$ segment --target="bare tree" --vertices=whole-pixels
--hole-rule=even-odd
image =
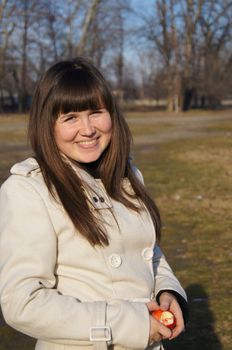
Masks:
[[[55,45],[59,45],[59,51],[58,58],[65,57],[71,58],[77,55],[77,48],[80,41],[81,34],[83,29],[83,23],[90,4],[83,0],[67,0],[66,2],[62,2],[59,0],[52,6],[51,14],[53,14],[55,23],[55,30],[58,43]],[[57,11],[57,6],[59,7],[59,11]],[[57,36],[57,32],[61,33]]]
[[[178,108],[179,84],[178,61],[179,54],[178,53],[179,46],[178,45],[178,33],[176,25],[176,14],[175,7],[178,3],[174,0],[157,0],[154,6],[154,11],[152,15],[145,18],[146,26],[143,31],[144,35],[147,37],[148,41],[152,43],[157,50],[158,50],[163,63],[165,74],[165,83],[167,92],[168,110],[171,111]]]
[[[201,93],[204,97],[202,103],[207,103],[212,107],[217,105],[225,92],[227,76],[228,61],[225,56],[225,50],[228,50],[228,45],[230,45],[231,40],[232,18],[232,1],[223,1],[219,2],[215,0],[205,0],[203,7],[203,14],[200,20],[200,25],[202,36],[202,40],[200,44],[201,53],[202,53]],[[232,52],[230,49],[230,56]]]
[[[163,71],[165,74],[164,84],[167,91],[168,110],[178,110],[181,105],[185,110],[189,108],[192,103],[194,95],[196,103],[198,95],[202,95],[202,101],[207,101],[211,106],[221,99],[226,87],[225,73],[228,69],[229,61],[224,59],[228,57],[229,45],[229,41],[231,37],[232,20],[231,13],[232,2],[228,0],[219,1],[215,0],[184,0],[180,1],[172,0],[157,0],[154,5],[154,12],[150,15],[144,17],[143,35],[153,46],[159,52],[163,65]]]
[[[181,14],[183,21],[184,34],[183,37],[183,59],[182,63],[183,67],[182,72],[182,83],[183,105],[183,109],[187,110],[190,106],[193,95],[197,88],[197,77],[200,73],[199,68],[199,52],[198,47],[199,35],[198,28],[200,19],[202,15],[204,0],[187,0],[181,3],[182,9]]]
[[[124,47],[127,33],[126,32],[124,26],[125,17],[128,12],[129,7],[128,5],[129,1],[117,0],[111,0],[111,3],[107,0],[101,0],[98,7],[96,14],[89,28],[88,39],[83,50],[83,54],[91,58],[96,65],[107,73],[114,87],[118,94],[119,98],[122,97],[123,91],[124,61]]]
[[[20,113],[28,108],[28,100],[31,89],[31,61],[32,59],[30,51],[30,47],[32,43],[32,34],[35,24],[38,20],[37,16],[40,10],[42,9],[41,4],[34,0],[14,0],[15,7],[11,18],[15,25],[15,29],[11,38],[8,60],[8,64],[11,84],[14,84],[14,89],[18,97],[18,105]]]
[[[60,0],[2,0],[0,7],[0,109],[3,109],[3,94],[6,90],[13,100],[17,94],[20,111],[28,108],[30,95],[39,76],[49,65],[58,60],[72,57],[78,54],[87,56],[100,68],[106,73],[115,91],[121,97],[124,89],[127,96],[139,96],[159,99],[166,96],[168,109],[178,111],[181,106],[186,110],[194,103],[215,105],[229,89],[232,85],[229,73],[232,71],[232,49],[230,43],[232,36],[232,0],[159,0],[153,1],[152,11],[142,13],[134,11],[130,5],[130,0],[68,0],[64,2]],[[125,53],[128,49],[132,31],[134,35],[134,53],[137,57],[131,66]],[[126,17],[134,14],[134,22],[129,26]],[[144,76],[139,82],[139,70]],[[133,90],[132,83],[138,86]],[[149,60],[144,56],[149,54]],[[133,68],[137,73],[132,74]],[[143,46],[138,45],[139,40]]]
[[[96,17],[98,5],[99,5],[101,0],[92,0],[91,4],[87,10],[86,15],[84,21],[83,27],[81,35],[80,40],[77,47],[77,53],[78,55],[82,54],[86,45],[88,34],[88,32],[92,22],[93,22],[95,17]]]
[[[93,22],[100,0],[93,0],[90,7],[84,0],[75,1],[69,0],[69,4],[63,4],[58,0],[55,5],[54,0],[42,0],[38,2],[35,0],[17,0],[13,1],[9,0],[4,0],[1,5],[0,10],[0,16],[5,19],[3,22],[8,25],[7,30],[1,32],[0,59],[0,66],[1,82],[6,88],[8,80],[8,90],[14,89],[13,94],[17,94],[19,111],[25,111],[28,107],[29,99],[34,83],[43,70],[52,63],[60,59],[67,57],[72,57],[77,46],[79,47],[80,52],[84,50],[89,32],[89,28]],[[7,65],[7,79],[3,76],[5,69],[5,65]],[[68,5],[72,6],[72,13],[70,14]],[[83,24],[82,20],[84,20],[84,25],[82,29],[81,25]],[[10,27],[9,23],[16,23]],[[9,54],[6,56],[7,48]],[[11,41],[8,40],[11,34]],[[73,32],[77,34],[72,36]]]
[[[7,61],[7,53],[8,51],[10,38],[13,32],[14,32],[15,26],[14,22],[12,20],[12,14],[15,8],[15,4],[11,2],[6,0],[2,0],[0,6],[0,24],[1,22],[0,31],[0,111],[2,111],[4,107],[4,96],[8,89],[7,88],[6,77],[8,72]]]

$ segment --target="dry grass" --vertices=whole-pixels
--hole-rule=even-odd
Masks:
[[[227,134],[230,124],[223,123],[204,127],[204,137],[178,140],[171,140],[161,144],[135,146],[134,152],[136,160],[144,174],[147,185],[160,207],[164,223],[162,246],[170,262],[186,289],[189,297],[190,307],[190,319],[186,333],[179,338],[171,342],[166,342],[166,348],[176,350],[184,349],[193,350],[209,348],[211,350],[232,350],[230,325],[232,310],[231,286],[232,262],[232,218],[231,214],[232,204],[232,185],[231,176],[232,172],[231,159],[232,135]],[[212,138],[212,128],[215,132]]]
[[[136,163],[143,172],[147,186],[157,202],[162,214],[164,224],[162,246],[178,277],[186,289],[189,298],[190,310],[190,319],[185,334],[173,341],[166,343],[166,350],[197,350],[201,349],[218,350],[232,350],[230,326],[232,322],[232,287],[231,283],[232,267],[232,217],[231,213],[232,205],[232,183],[231,179],[232,171],[231,153],[232,145],[232,114],[228,110],[222,116],[230,119],[218,122],[218,112],[212,113],[213,119],[211,125],[199,125],[199,130],[204,130],[204,134],[178,139],[167,139],[163,142],[146,144],[146,134],[154,134],[154,141],[163,132],[176,130],[175,117],[165,119],[166,113],[158,114],[141,112],[127,113],[128,119],[144,118],[144,123],[136,124],[130,123],[134,136],[145,135],[143,143],[135,144],[133,152]],[[0,179],[5,178],[10,165],[17,160],[26,156],[31,151],[26,147],[24,130],[6,131],[0,128],[0,134],[1,138],[0,145],[2,149],[0,161]],[[0,350],[33,350],[33,342],[30,338],[20,335],[7,327],[1,327],[0,332]],[[189,117],[195,117],[192,112],[180,117],[186,122],[187,129]],[[210,112],[198,111],[196,115],[203,115],[203,119],[209,118]],[[10,124],[18,122],[17,116],[7,120]],[[163,118],[159,123],[155,123],[153,119],[158,116]],[[147,117],[151,120],[151,125],[147,121]],[[182,123],[183,129],[186,124]]]

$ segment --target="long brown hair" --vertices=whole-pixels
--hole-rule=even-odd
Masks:
[[[157,238],[160,239],[161,223],[158,209],[142,183],[134,173],[130,160],[131,133],[125,120],[118,107],[102,74],[87,60],[79,57],[74,60],[59,62],[52,66],[42,77],[38,84],[34,96],[30,116],[28,132],[31,145],[41,169],[45,182],[50,192],[54,197],[58,196],[64,208],[77,229],[91,244],[104,246],[109,244],[108,237],[101,220],[97,219],[92,213],[87,199],[82,189],[83,184],[68,162],[64,161],[55,142],[54,133],[55,122],[60,113],[65,113],[90,109],[106,108],[110,114],[112,121],[112,135],[110,143],[101,159],[99,170],[101,179],[109,196],[133,210],[140,212],[144,204],[150,214],[156,230]],[[134,191],[134,195],[127,193],[121,183],[126,174]],[[135,205],[133,201],[135,197],[141,202],[140,206]]]

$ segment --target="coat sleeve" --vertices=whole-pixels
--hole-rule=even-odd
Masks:
[[[167,262],[165,257],[162,251],[158,245],[156,245],[154,249],[153,262],[153,266],[155,281],[155,296],[160,295],[161,291],[170,290],[168,291],[173,291],[179,294],[187,301],[187,297],[185,292],[178,280],[174,274],[171,268]]]
[[[146,348],[149,336],[149,313],[144,303],[115,300],[111,302],[81,302],[72,296],[62,295],[56,287],[57,278],[55,274],[57,261],[57,237],[45,203],[35,188],[22,176],[13,176],[1,187],[0,201],[0,298],[3,315],[7,323],[14,328],[32,337],[46,341],[63,344],[78,345],[90,345],[90,331],[93,326],[107,326],[99,330],[104,337],[107,329],[111,335],[109,342],[115,344],[130,348]]]
[[[175,276],[171,268],[167,262],[165,257],[162,251],[157,244],[154,249],[153,262],[153,267],[155,283],[155,291],[154,289],[155,296],[158,300],[162,291],[168,291],[173,292],[176,296],[180,295],[180,299],[178,301],[183,298],[187,303],[187,298],[186,294],[184,290]],[[144,179],[142,173],[133,165],[133,169],[138,179],[144,184]]]

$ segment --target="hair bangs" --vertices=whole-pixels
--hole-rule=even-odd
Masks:
[[[73,71],[65,72],[58,82],[54,89],[53,116],[57,117],[61,113],[68,113],[72,111],[77,112],[85,110],[94,110],[102,108],[111,109],[111,96],[105,85],[95,77],[82,69],[78,69]]]

